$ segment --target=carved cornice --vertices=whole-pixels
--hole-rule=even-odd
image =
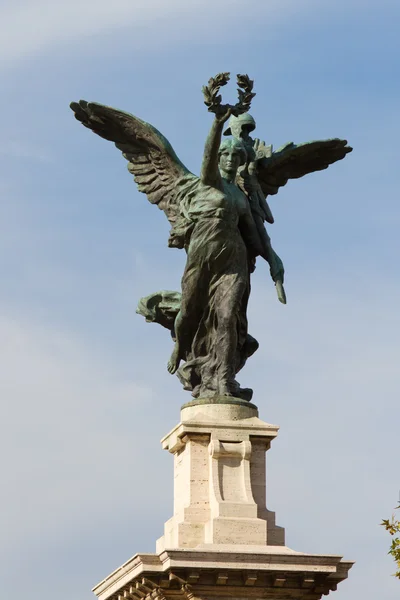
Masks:
[[[331,556],[306,555],[289,551],[278,553],[264,554],[264,565],[260,568],[248,568],[245,564],[250,557],[249,553],[234,553],[232,560],[236,559],[236,566],[226,563],[224,553],[197,552],[203,560],[206,554],[214,554],[215,562],[204,561],[203,566],[196,565],[192,567],[188,564],[193,557],[193,551],[173,550],[164,552],[159,558],[161,570],[155,569],[149,555],[144,556],[143,569],[139,574],[137,557],[133,558],[131,574],[127,568],[130,561],[123,566],[123,576],[118,577],[118,570],[93,589],[99,600],[187,600],[216,598],[227,599],[233,596],[238,599],[248,600],[261,598],[270,599],[317,600],[335,590],[339,582],[346,578],[347,574],[353,563],[341,561],[341,557]]]

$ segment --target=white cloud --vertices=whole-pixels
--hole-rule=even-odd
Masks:
[[[303,0],[301,4],[293,0],[249,0],[245,3],[241,0],[130,0],[70,0],[66,2],[55,2],[51,0],[20,0],[0,9],[1,34],[0,39],[0,66],[11,66],[14,62],[63,43],[74,45],[81,39],[100,34],[106,34],[119,30],[128,30],[132,38],[138,38],[147,45],[141,47],[141,51],[149,51],[161,40],[165,43],[173,43],[175,33],[180,42],[184,39],[190,40],[209,39],[213,36],[220,38],[230,37],[234,34],[246,33],[246,27],[251,26],[255,19],[264,19],[269,28],[269,36],[273,35],[272,27],[277,20],[299,19],[302,15],[307,15],[307,21],[318,19],[330,12],[357,10],[364,8],[364,0],[340,0],[333,5],[322,4],[317,0]],[[380,9],[395,7],[397,0],[379,0]]]
[[[4,68],[21,59],[28,59],[31,55],[67,42],[71,46],[82,40],[94,35],[110,33],[119,30],[129,30],[129,35],[142,41],[141,51],[149,51],[161,40],[168,43],[173,43],[175,34],[179,34],[180,43],[183,38],[196,40],[217,35],[221,37],[233,35],[232,26],[239,32],[245,23],[253,23],[256,14],[260,19],[261,13],[270,23],[277,18],[288,19],[300,10],[295,0],[269,0],[265,2],[258,0],[248,0],[246,5],[240,0],[189,0],[114,0],[110,2],[106,0],[70,0],[66,2],[54,2],[50,0],[23,0],[17,4],[10,5],[0,11],[1,32],[0,41],[0,65]],[[316,4],[316,0],[306,0],[302,5],[301,12],[308,12],[309,8]]]
[[[104,522],[117,518],[110,508],[114,502],[115,490],[124,488],[127,473],[135,460],[135,475],[141,478],[147,465],[134,459],[142,453],[148,432],[137,429],[132,439],[132,417],[141,418],[145,406],[152,403],[151,391],[130,381],[125,381],[119,372],[116,363],[106,362],[96,349],[88,347],[71,333],[32,324],[19,319],[2,316],[0,320],[0,394],[2,406],[1,467],[3,489],[7,489],[7,498],[0,515],[1,543],[1,553],[11,554],[23,543],[28,547],[40,538],[44,547],[61,534],[65,540],[79,527],[83,530],[95,522]],[[119,514],[123,514],[125,506],[131,510],[135,503],[134,489],[130,488],[118,503]],[[149,450],[149,457],[158,450],[155,442]]]

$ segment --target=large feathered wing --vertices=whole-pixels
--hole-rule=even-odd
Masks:
[[[128,162],[128,170],[132,173],[140,191],[146,194],[149,201],[162,209],[173,227],[178,215],[177,191],[188,182],[198,179],[182,164],[167,139],[153,126],[128,113],[97,103],[89,103],[81,99],[78,103],[73,102],[70,106],[74,113],[77,120],[98,135],[107,140],[114,142],[116,147],[122,151],[123,155]]]
[[[288,144],[273,153],[271,147],[264,146],[265,152],[262,147],[258,147],[257,173],[258,181],[265,196],[274,194],[291,179],[300,178],[307,174],[325,169],[332,164],[344,158],[353,149],[347,145],[347,140],[334,139],[314,141],[297,145],[293,143]]]

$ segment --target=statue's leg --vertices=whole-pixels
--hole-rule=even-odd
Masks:
[[[185,358],[185,354],[192,344],[193,331],[196,327],[196,322],[198,319],[196,308],[197,308],[199,292],[198,288],[199,270],[191,259],[192,253],[188,251],[187,261],[181,284],[181,296],[180,309],[175,319],[173,327],[176,341],[167,367],[168,371],[173,374],[178,370],[181,360]]]
[[[182,310],[179,310],[175,320],[174,325],[175,337],[176,339],[172,353],[168,362],[167,368],[169,373],[174,374],[178,369],[182,358],[181,353],[181,349],[182,329],[183,319]]]
[[[245,288],[241,277],[237,274],[232,274],[225,277],[216,295],[217,333],[218,342],[214,351],[217,355],[218,368],[217,371],[219,393],[222,395],[234,395],[238,393],[239,386],[235,380],[237,357],[238,335],[238,314],[242,302],[242,298]]]

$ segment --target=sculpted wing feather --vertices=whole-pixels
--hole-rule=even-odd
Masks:
[[[347,145],[347,140],[334,139],[314,141],[297,145],[290,143],[273,153],[271,147],[264,146],[269,152],[262,153],[262,148],[259,149],[257,164],[257,175],[260,185],[265,196],[276,194],[280,187],[284,186],[290,179],[300,178],[307,174],[325,169],[336,161],[341,160],[353,149]]]
[[[128,169],[133,176],[139,190],[147,195],[148,200],[163,210],[172,226],[176,220],[178,211],[177,196],[177,190],[187,181],[198,178],[191,174],[179,159],[167,139],[153,126],[128,113],[97,103],[89,103],[81,99],[78,103],[73,102],[70,106],[74,113],[77,120],[102,138],[114,142],[116,147],[122,151],[124,157],[128,161]]]

